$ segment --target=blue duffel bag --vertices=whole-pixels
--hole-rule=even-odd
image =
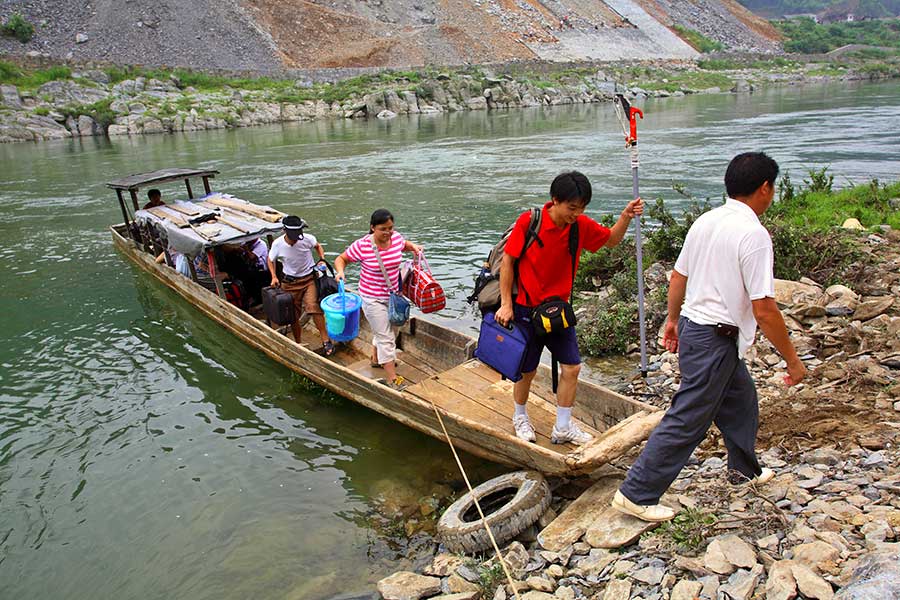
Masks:
[[[494,320],[494,313],[486,313],[481,325],[477,347],[474,353],[474,357],[497,371],[505,378],[514,382],[522,379],[522,366],[525,358],[528,341],[528,335],[519,324],[511,321],[509,327],[502,326]]]

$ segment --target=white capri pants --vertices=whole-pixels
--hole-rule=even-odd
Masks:
[[[373,333],[373,344],[376,348],[378,363],[383,364],[396,360],[396,335],[389,320],[388,309],[388,299],[379,299],[362,296],[362,309]]]

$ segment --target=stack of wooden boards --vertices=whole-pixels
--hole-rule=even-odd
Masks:
[[[261,206],[224,194],[212,194],[197,202],[180,202],[151,208],[146,211],[161,219],[170,222],[180,228],[189,228],[205,239],[212,241],[222,232],[218,224],[226,225],[244,235],[249,235],[271,227],[272,223],[279,222],[286,214],[266,206]]]

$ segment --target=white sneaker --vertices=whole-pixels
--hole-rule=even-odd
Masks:
[[[772,469],[762,466],[760,474],[754,477],[750,478],[740,472],[734,471],[729,471],[729,482],[735,485],[763,485],[774,479],[775,473]]]
[[[636,504],[624,496],[621,492],[617,490],[611,503],[612,507],[622,513],[630,515],[647,522],[662,522],[670,520],[675,516],[675,511],[671,508],[660,504],[644,506]]]
[[[517,437],[528,442],[535,442],[536,438],[534,429],[527,415],[515,415],[512,420]]]
[[[572,421],[568,429],[560,430],[554,425],[551,434],[551,442],[555,444],[572,443],[579,445],[585,444],[593,440],[593,436],[582,430]]]
[[[763,484],[767,483],[772,480],[775,476],[775,472],[771,469],[766,467],[761,467],[761,473],[751,480],[751,483],[759,484]]]

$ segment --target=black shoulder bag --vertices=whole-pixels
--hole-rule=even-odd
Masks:
[[[338,293],[339,287],[334,275],[335,274],[331,264],[327,260],[321,259],[327,269],[328,273],[316,270],[316,276],[315,283],[319,301],[332,294]]]

